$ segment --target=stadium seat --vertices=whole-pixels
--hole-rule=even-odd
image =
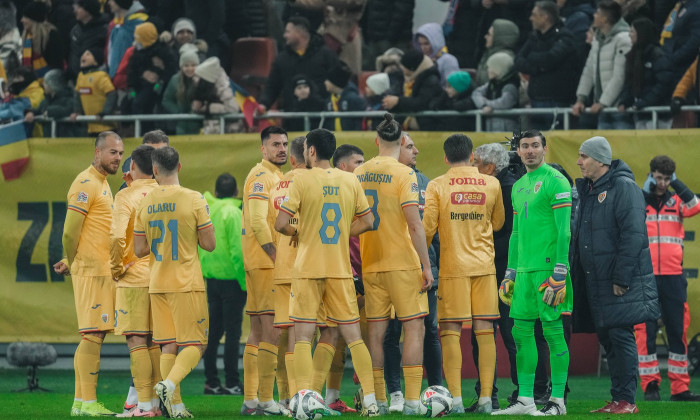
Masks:
[[[277,54],[276,41],[271,38],[251,37],[238,39],[232,46],[232,63],[230,75],[233,80],[247,90],[253,96],[258,100],[271,70],[272,64]]]
[[[8,363],[15,366],[28,368],[27,379],[27,387],[14,392],[20,392],[27,391],[32,392],[36,390],[51,392],[49,390],[39,386],[37,373],[39,366],[46,366],[55,363],[57,356],[55,348],[47,343],[22,342],[14,342],[7,347],[7,359]]]

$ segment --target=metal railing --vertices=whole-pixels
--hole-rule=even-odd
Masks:
[[[105,116],[101,119],[96,116],[78,116],[76,120],[65,119],[57,119],[41,116],[36,116],[34,121],[42,123],[50,123],[51,138],[56,138],[57,123],[121,122],[134,122],[134,137],[141,137],[142,122],[149,121],[168,122],[190,120],[218,120],[221,134],[225,134],[225,121],[244,119],[243,114],[237,113],[205,117],[198,114],[164,114],[142,115],[113,115]],[[553,121],[551,129],[555,129],[560,115],[562,120],[562,130],[570,130],[572,109],[568,108],[518,108],[506,110],[494,110],[487,115],[480,110],[463,111],[463,112],[447,110],[441,111],[425,111],[410,113],[395,113],[396,116],[428,117],[432,118],[447,117],[469,116],[475,118],[475,131],[479,132],[483,131],[484,119],[492,117],[516,117],[537,115],[542,116],[553,116]],[[365,118],[382,117],[387,111],[362,111],[340,112],[331,111],[315,112],[284,112],[270,111],[266,114],[254,116],[255,120],[268,119],[303,119],[305,132],[311,130],[311,119],[319,119],[319,127],[323,126],[326,118]],[[655,106],[636,111],[626,111],[627,114],[651,114],[652,124],[654,128],[658,127],[659,114],[670,114],[670,106]],[[682,106],[681,111],[689,111],[700,112],[700,105]],[[605,113],[620,113],[616,108],[610,107],[599,111]]]

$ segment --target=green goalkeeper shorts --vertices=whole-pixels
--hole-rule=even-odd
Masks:
[[[566,294],[563,302],[555,307],[551,307],[541,300],[545,291],[538,291],[539,286],[550,277],[553,271],[537,271],[533,272],[517,272],[512,301],[510,309],[510,317],[514,319],[530,320],[539,319],[543,321],[553,321],[558,319],[563,315],[570,315],[572,310],[573,302],[573,290],[571,280],[569,274],[567,274],[566,281]]]

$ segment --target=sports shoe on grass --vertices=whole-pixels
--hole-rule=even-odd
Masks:
[[[462,404],[455,404],[450,411],[449,414],[463,414],[467,412],[465,408]],[[477,402],[473,405],[475,406],[474,410],[468,412],[474,412],[476,408]]]
[[[412,404],[413,403],[406,401],[404,405],[402,413],[404,415],[421,415],[420,410],[420,402],[417,401]]]
[[[614,402],[615,405],[610,409],[609,413],[614,414],[634,414],[640,412],[635,404],[631,404],[623,400],[624,401],[620,401]]]
[[[402,412],[404,407],[405,402],[404,397],[401,391],[397,391],[390,394],[390,398],[389,411],[391,413],[398,412]]]
[[[483,414],[489,414],[493,412],[493,409],[491,399],[487,402],[482,404],[477,404],[477,406],[474,412],[476,413]]]
[[[220,395],[225,395],[239,395],[237,396],[243,395],[243,390],[242,386],[238,385],[234,385],[233,387],[221,387]]]
[[[186,408],[182,409],[173,409],[172,415],[171,418],[194,418],[194,415]]]
[[[204,394],[207,395],[221,395],[223,390],[222,387],[218,386],[213,387],[207,384],[205,384],[204,390]]]
[[[362,389],[360,386],[356,392],[353,398],[353,404],[357,412],[364,412],[363,404],[364,398],[364,394]]]
[[[172,418],[173,414],[172,401],[174,390],[170,390],[165,381],[160,381],[155,385],[154,389],[156,394],[161,402],[161,408],[165,417]]]
[[[506,408],[501,410],[493,411],[490,415],[531,415],[538,410],[534,403],[527,405],[520,401],[521,400],[517,400]]]
[[[263,402],[259,402],[257,407],[260,412],[264,415],[269,416],[277,415],[286,416],[290,416],[290,411],[285,407],[281,404],[273,400]]]
[[[349,407],[348,407],[346,403],[342,400],[341,399],[337,399],[337,400],[328,405],[329,409],[334,410],[341,413],[355,413],[358,411],[354,409]]]
[[[686,391],[676,394],[671,395],[670,400],[671,401],[677,401],[696,402],[700,401],[700,395],[691,393],[688,389]],[[646,392],[645,395],[646,397]]]
[[[549,400],[544,407],[531,415],[536,416],[547,416],[562,415],[566,415],[566,409],[565,405],[561,405],[554,401]]]
[[[130,405],[130,404],[125,403],[124,406],[122,413],[116,415],[116,417],[121,418],[125,418],[132,417],[133,412],[137,409],[137,404]]]
[[[83,402],[81,408],[81,416],[97,417],[104,416],[115,416],[117,413],[111,411],[105,408],[103,404],[98,402],[88,402],[90,403]]]
[[[644,400],[647,401],[660,401],[659,386],[658,382],[655,381],[651,381],[647,386],[645,391],[644,392]]]
[[[257,405],[253,407],[250,407],[244,403],[243,403],[241,407],[241,409],[240,414],[244,416],[252,416],[257,415]]]
[[[610,410],[616,405],[616,401],[608,401],[605,406],[604,406],[599,409],[589,411],[592,413],[610,413]]]
[[[75,401],[74,399],[71,409],[70,414],[72,417],[77,416],[81,416],[81,411],[82,401]]]

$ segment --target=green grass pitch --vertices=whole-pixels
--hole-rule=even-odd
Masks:
[[[52,393],[15,393],[11,390],[24,387],[26,383],[26,373],[23,369],[0,370],[0,419],[68,419],[73,396],[74,376],[73,371],[47,370],[41,371],[39,375],[41,386],[51,389]],[[194,372],[182,383],[182,393],[184,401],[196,418],[207,419],[235,419],[240,417],[239,412],[243,397],[227,396],[206,396],[202,394],[204,381],[203,373],[199,370]],[[601,378],[588,376],[571,377],[570,384],[572,391],[569,395],[566,419],[604,419],[616,416],[597,414],[588,414],[590,410],[601,407],[609,396],[609,378],[604,374]],[[700,403],[644,402],[639,389],[638,396],[639,414],[632,417],[638,419],[700,419]],[[98,389],[98,398],[109,409],[121,411],[130,378],[129,372],[107,372],[100,374]],[[343,399],[350,404],[356,387],[351,381],[352,371],[345,371],[342,393]],[[501,404],[506,405],[505,397],[512,391],[513,387],[508,379],[499,377]],[[474,380],[464,380],[465,404],[469,403],[472,396]],[[668,400],[670,392],[668,379],[664,378],[661,388],[661,400]],[[700,394],[700,382],[697,378],[691,385],[691,390]],[[484,417],[472,414],[465,414],[458,417]],[[394,414],[389,418],[398,419],[406,416]],[[354,414],[346,414],[342,417],[359,417]],[[509,417],[512,418],[527,418],[527,416]]]

